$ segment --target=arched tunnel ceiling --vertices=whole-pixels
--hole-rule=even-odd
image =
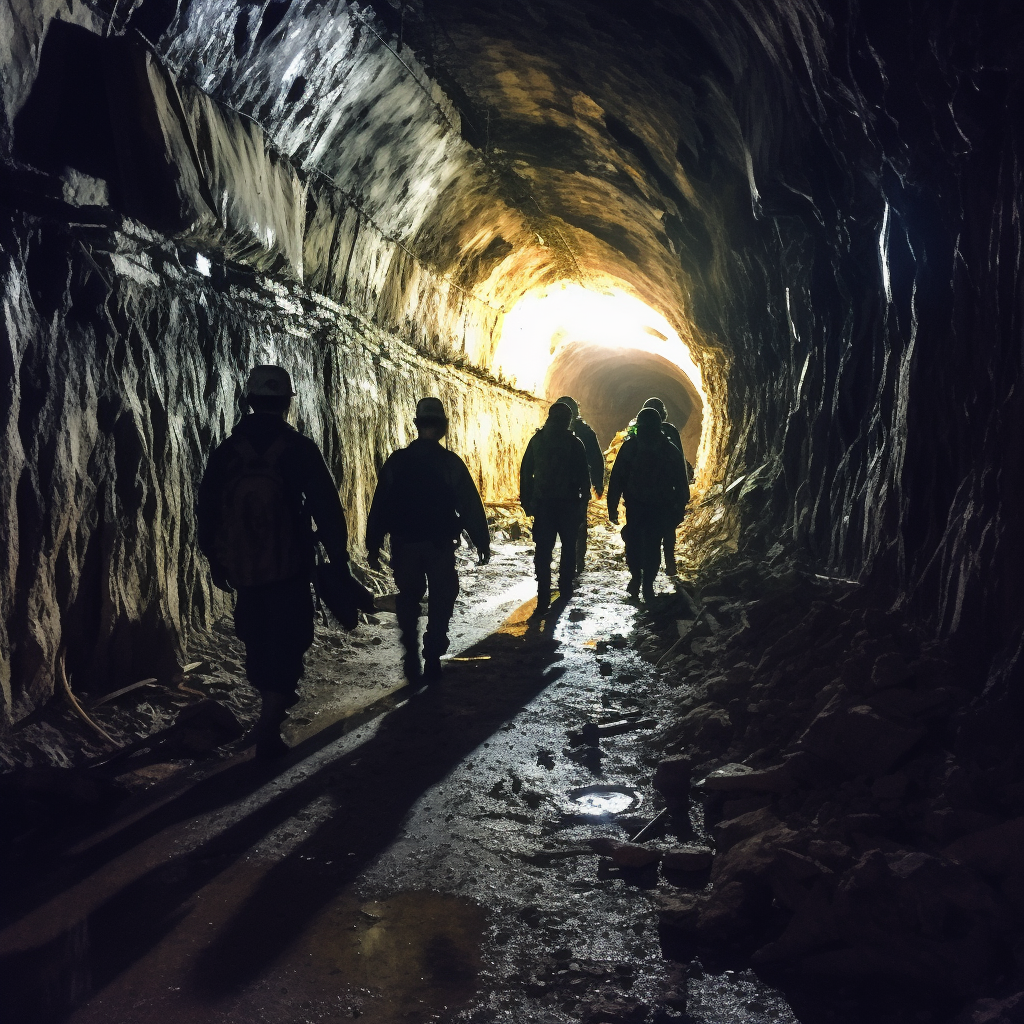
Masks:
[[[753,25],[748,11],[725,14],[703,1],[629,4],[538,2],[509,6],[452,0],[404,6],[404,15],[382,0],[370,11],[340,3],[226,5],[190,0],[167,35],[167,56],[202,87],[257,117],[284,150],[357,194],[368,209],[427,261],[485,300],[508,309],[526,289],[559,280],[622,282],[670,319],[685,339],[693,336],[689,310],[696,286],[724,289],[723,260],[736,225],[751,217],[751,161],[732,96],[780,119],[786,102],[787,50],[795,41],[808,61],[816,44],[811,14],[790,19],[785,32],[767,12]],[[755,160],[784,144],[781,136],[754,128]],[[423,64],[456,104],[429,87]],[[389,53],[376,46],[375,32],[392,33]],[[743,111],[756,127],[769,118]],[[424,112],[435,127],[424,131]],[[751,39],[763,52],[749,53]]]

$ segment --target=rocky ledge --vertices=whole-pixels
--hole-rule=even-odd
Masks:
[[[798,565],[737,561],[703,578],[696,598],[682,589],[652,614],[640,646],[678,689],[679,700],[659,739],[667,756],[654,780],[670,807],[679,807],[690,775],[715,852],[708,885],[681,884],[677,895],[662,900],[662,931],[681,957],[724,948],[788,990],[809,994],[828,991],[832,1008],[847,1006],[851,1020],[911,1019],[957,1019],[975,1024],[1024,1020],[1024,946],[1020,924],[1024,907],[1024,764],[1016,708],[967,658],[935,641],[865,587],[804,572]],[[637,851],[615,850],[617,860],[640,857]]]

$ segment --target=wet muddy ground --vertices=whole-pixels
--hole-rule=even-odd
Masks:
[[[580,591],[541,621],[532,618],[530,549],[525,544],[500,546],[490,566],[466,565],[455,640],[442,684],[411,695],[399,678],[394,616],[383,614],[351,636],[321,629],[311,654],[303,700],[284,734],[295,746],[288,758],[272,765],[229,755],[213,767],[165,766],[162,786],[150,787],[131,814],[78,844],[17,894],[20,913],[0,936],[3,973],[23,1020],[69,1020],[79,1023],[672,1021],[702,1023],[795,1021],[783,999],[752,976],[666,959],[658,932],[657,893],[707,885],[707,878],[611,869],[587,844],[595,836],[630,839],[660,811],[650,781],[659,753],[650,746],[651,729],[680,691],[669,691],[635,648],[635,609],[623,599],[626,579],[617,535],[597,529]],[[585,722],[615,719],[637,727],[587,746],[576,735]],[[671,830],[652,833],[664,845],[703,837],[700,806]],[[237,685],[226,638],[206,685]],[[616,786],[612,806],[591,786]],[[586,814],[621,804],[621,814]]]

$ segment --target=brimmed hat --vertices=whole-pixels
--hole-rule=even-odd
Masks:
[[[291,397],[295,395],[289,373],[284,368],[274,365],[256,365],[250,371],[246,386],[246,395],[264,397]]]
[[[426,397],[419,400],[416,409],[416,420],[442,420],[447,421],[447,415],[444,407],[441,401],[435,397]]]

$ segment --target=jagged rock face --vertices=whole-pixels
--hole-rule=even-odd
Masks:
[[[161,464],[151,446],[174,447],[193,398],[225,430],[238,374],[273,334],[312,388],[302,414],[325,444],[378,453],[400,437],[384,430],[381,394],[400,404],[431,381],[474,397],[462,443],[483,452],[491,429],[504,431],[500,490],[537,409],[461,370],[433,370],[430,358],[488,369],[505,311],[529,289],[562,280],[625,285],[669,317],[700,362],[706,393],[704,486],[726,491],[741,542],[753,551],[784,539],[825,569],[870,577],[979,652],[979,674],[1013,671],[1022,629],[1024,541],[1016,524],[1024,494],[1020,325],[1021,12],[1009,2],[976,9],[917,0],[883,4],[662,0],[622,5],[536,0],[516,6],[458,0],[369,8],[337,1],[256,4],[146,0],[127,19],[123,64],[101,61],[112,110],[135,81],[141,97],[110,135],[120,160],[109,179],[55,151],[52,171],[80,218],[129,214],[134,229],[100,237],[112,294],[106,297],[75,235],[52,227],[69,209],[38,203],[5,234],[5,431],[6,643],[35,643],[12,652],[16,692],[41,693],[64,620],[74,619],[78,578],[91,557],[106,565],[105,637],[149,614],[176,638],[209,613],[201,567],[192,563],[185,512],[196,469],[217,430]],[[6,162],[19,158],[16,114],[30,108],[43,36],[58,7],[14,0],[4,44],[2,139]],[[152,246],[204,248],[221,278],[196,282],[175,257],[148,264],[134,250],[142,223]],[[308,302],[324,310],[342,362],[329,385],[320,352],[301,346]],[[174,201],[152,208],[131,191],[123,154],[145,157]],[[378,426],[335,416],[340,380],[365,382],[357,407]],[[239,266],[271,275],[288,294],[230,284]],[[345,494],[355,519],[373,474],[371,458]],[[587,387],[614,391],[631,373],[613,361]],[[366,337],[398,363],[386,376],[360,348]],[[137,369],[107,371],[103,337]],[[73,4],[58,16],[96,28],[97,16]],[[64,259],[46,257],[32,286],[31,260],[48,245]],[[130,48],[143,25],[158,55]],[[218,345],[189,332],[215,322]],[[122,538],[123,516],[140,524],[138,537]],[[71,500],[51,499],[53,473]]]
[[[4,552],[2,661],[7,705],[17,717],[52,690],[55,658],[62,646],[76,686],[103,690],[151,675],[168,676],[192,630],[207,628],[229,605],[209,582],[207,565],[195,546],[194,498],[208,452],[237,422],[245,373],[255,362],[278,361],[292,369],[298,394],[293,421],[320,444],[339,483],[358,554],[377,468],[391,451],[412,439],[415,398],[427,393],[440,395],[452,417],[449,444],[465,458],[486,500],[504,497],[516,489],[519,451],[539,417],[536,403],[466,370],[434,361],[339,305],[253,277],[247,282],[212,281],[182,262],[178,248],[146,235],[93,236],[88,257],[72,228],[9,223],[0,239],[0,283],[8,344],[0,351],[4,377],[2,490]]]

